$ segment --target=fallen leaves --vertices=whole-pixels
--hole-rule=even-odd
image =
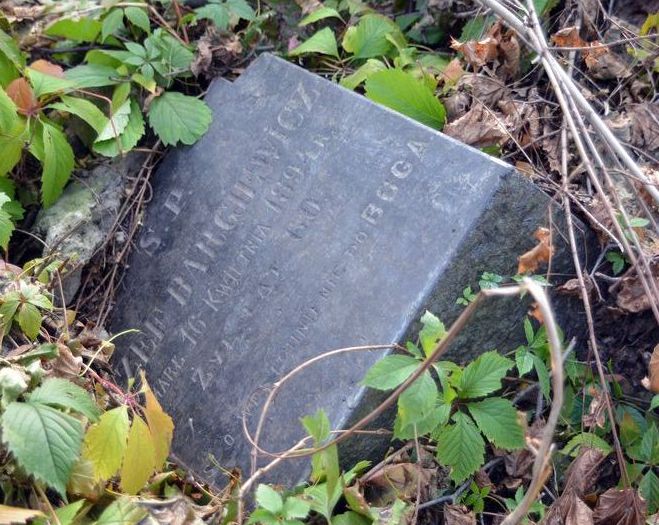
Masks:
[[[476,525],[477,521],[473,512],[463,505],[446,505],[444,508],[444,525]]]
[[[452,137],[464,143],[480,148],[502,143],[507,141],[509,137],[505,124],[495,113],[479,103],[475,103],[469,111],[461,117],[444,126],[443,133]]]
[[[21,77],[14,80],[7,86],[6,93],[16,106],[19,112],[20,113],[26,116],[36,116],[40,109],[40,105],[30,85],[26,79]]]
[[[654,348],[652,355],[649,362],[648,369],[648,376],[642,380],[642,383],[645,388],[655,393],[659,393],[659,343]]]
[[[600,496],[596,507],[593,514],[595,525],[644,525],[647,508],[646,502],[641,497],[636,490],[630,488],[626,489],[617,489],[613,488],[606,491]]]
[[[553,253],[553,248],[551,242],[551,233],[549,229],[540,226],[533,235],[539,241],[537,245],[530,250],[523,254],[518,259],[518,273],[523,274],[529,272],[535,272],[540,265],[549,262]]]
[[[619,289],[616,300],[617,306],[628,312],[635,313],[642,312],[651,308],[651,298],[646,294],[641,280],[635,268],[630,268],[630,270],[623,276],[619,285]],[[659,287],[659,258],[655,258],[649,262],[652,278]]]

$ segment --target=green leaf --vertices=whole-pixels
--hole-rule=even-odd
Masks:
[[[153,473],[156,467],[155,456],[155,449],[151,433],[146,423],[139,416],[135,415],[128,436],[125,454],[120,474],[122,490],[129,494],[136,494],[142,489]]]
[[[62,96],[60,101],[47,107],[74,114],[83,120],[88,124],[99,134],[105,129],[108,124],[109,120],[101,110],[96,105],[89,101],[84,99],[68,96]]]
[[[123,497],[116,500],[105,509],[94,525],[136,525],[147,516],[147,511],[126,497]]]
[[[655,423],[653,422],[648,429],[643,435],[639,450],[641,459],[650,465],[654,466],[659,464],[659,432]]]
[[[96,141],[101,142],[107,140],[114,140],[121,135],[127,126],[130,119],[131,109],[130,100],[126,100],[120,107],[116,109],[107,121],[105,125],[98,134]]]
[[[644,475],[639,484],[639,490],[644,499],[647,501],[648,507],[648,514],[655,514],[659,508],[659,478],[650,468],[645,475]]]
[[[47,28],[45,33],[50,36],[57,36],[79,42],[94,42],[102,29],[102,23],[89,17],[83,17],[78,20],[74,20],[70,18],[64,18],[57,21]]]
[[[339,12],[334,8],[322,6],[312,12],[305,17],[297,24],[301,27],[311,24],[323,19],[330,18],[336,18],[341,19]]]
[[[321,408],[312,416],[304,416],[301,420],[302,424],[314,441],[320,443],[329,437],[331,429],[330,422],[325,412]]]
[[[230,15],[228,9],[223,5],[216,3],[209,3],[196,9],[195,11],[197,18],[211,20],[218,29],[223,30],[227,30],[230,22]]]
[[[446,330],[444,324],[435,315],[428,311],[426,311],[420,320],[423,326],[423,327],[419,334],[419,337],[422,348],[428,358],[438,343],[446,334]]]
[[[144,31],[146,33],[150,33],[150,21],[146,9],[134,6],[126,7],[124,11],[126,17],[130,22],[130,23]]]
[[[373,522],[364,516],[356,512],[352,511],[348,511],[338,515],[332,516],[331,525],[369,525]]]
[[[194,54],[184,45],[160,28],[154,31],[152,35],[145,40],[145,46],[149,51],[152,56],[155,52],[161,59],[151,63],[161,76],[169,82],[170,84],[174,76],[180,76],[189,71],[191,64],[194,59]]]
[[[126,406],[120,406],[104,413],[100,418],[98,423],[90,427],[85,437],[83,455],[93,463],[95,472],[99,479],[106,480],[113,476],[120,468],[126,448],[129,429],[129,420]]]
[[[573,437],[560,452],[565,455],[568,455],[575,458],[579,452],[579,448],[583,446],[600,450],[606,455],[610,454],[613,448],[605,441],[597,435],[590,433],[580,433]]]
[[[108,36],[113,35],[125,27],[123,23],[124,13],[122,9],[118,8],[114,8],[103,18],[102,27],[102,31],[101,42],[104,42]]]
[[[17,42],[8,34],[1,29],[0,30],[0,52],[19,70],[25,66],[25,58],[20,49]]]
[[[382,61],[375,59],[368,59],[367,61],[351,74],[342,78],[339,84],[347,89],[353,90],[375,73],[387,69],[387,66]]]
[[[256,15],[254,10],[249,4],[246,0],[226,0],[226,5],[230,12],[241,19],[245,20],[250,21],[254,20]]]
[[[550,398],[551,389],[549,372],[543,360],[539,357],[535,355],[531,354],[533,360],[534,366],[538,379],[540,386],[541,391],[546,399],[549,400]]]
[[[509,359],[502,356],[497,351],[491,351],[483,354],[466,366],[461,375],[457,386],[460,398],[472,398],[481,397],[491,393],[501,388],[501,380],[514,363]]]
[[[166,92],[151,103],[148,115],[150,125],[165,145],[175,145],[180,142],[189,145],[194,143],[205,134],[212,120],[212,112],[204,102],[194,97],[184,95],[177,92]]]
[[[26,68],[26,72],[31,84],[35,96],[39,98],[44,95],[66,91],[74,87],[73,82],[66,78],[61,78],[29,68]]]
[[[100,412],[96,404],[87,391],[68,380],[60,378],[48,378],[29,395],[30,402],[59,407],[73,410],[82,414],[93,422],[98,421]]]
[[[56,509],[55,512],[60,523],[60,525],[74,525],[76,518],[81,510],[86,504],[86,500],[84,498],[64,506]]]
[[[308,53],[317,53],[332,56],[338,58],[338,52],[336,40],[334,33],[330,28],[326,27],[318,31],[308,39],[289,52],[289,56],[297,56]]]
[[[398,386],[408,378],[421,363],[411,356],[394,354],[385,357],[374,364],[367,372],[361,383],[368,387],[380,390],[389,390]]]
[[[534,361],[531,352],[525,347],[519,347],[515,352],[515,361],[519,376],[521,377],[529,373],[533,368]]]
[[[5,133],[13,128],[18,120],[17,108],[12,99],[8,96],[4,90],[0,88],[0,133],[4,134]]]
[[[2,439],[20,466],[29,474],[40,480],[64,497],[66,493],[66,486],[74,464],[79,456],[83,433],[82,425],[77,419],[45,405],[28,402],[13,402],[8,405],[2,417]]]
[[[0,51],[0,86],[6,87],[14,80],[20,77],[19,71],[13,63],[7,58],[5,54]]]
[[[276,515],[280,513],[283,509],[283,500],[280,494],[269,486],[261,483],[256,490],[256,501],[259,506]]]
[[[652,399],[651,402],[650,406],[650,410],[653,410],[659,407],[659,394],[655,394]]]
[[[282,513],[287,520],[295,519],[299,519],[306,518],[309,512],[310,508],[309,503],[297,497],[288,497],[285,501],[283,506]]]
[[[119,140],[111,138],[107,140],[94,142],[93,149],[96,152],[109,157],[114,157],[122,153],[128,152],[136,146],[143,135],[144,135],[145,127],[143,116],[138,103],[134,100],[130,98],[130,112],[127,124],[119,137]]]
[[[437,400],[438,392],[436,384],[429,372],[426,371],[404,391],[399,398],[398,403],[398,414],[400,417],[400,424],[402,428],[412,425],[425,419],[435,407]]]
[[[443,106],[426,83],[401,70],[393,69],[375,73],[366,80],[365,88],[367,97],[372,100],[401,113],[428,126],[439,130],[443,127],[445,120],[445,111]]]
[[[348,28],[344,36],[342,43],[344,50],[353,54],[354,59],[361,59],[385,56],[389,54],[396,49],[392,41],[400,42],[404,46],[405,40],[398,26],[391,20],[383,15],[375,14],[367,14],[361,18],[357,26]]]
[[[27,337],[33,340],[39,335],[42,321],[42,315],[38,308],[29,303],[24,303],[19,307],[17,319],[20,327]]]
[[[440,431],[437,437],[437,457],[440,463],[451,468],[450,476],[456,483],[460,483],[480,468],[484,463],[485,444],[477,427],[469,417],[461,412],[457,412],[453,417],[455,424],[449,425]]]
[[[16,164],[20,161],[25,143],[25,135],[26,127],[24,119],[18,119],[13,127],[6,132],[0,133],[0,150],[2,153],[0,156],[0,176],[3,176],[13,169]]]
[[[49,207],[55,202],[62,192],[64,187],[69,180],[74,164],[74,155],[70,145],[65,135],[53,125],[47,122],[42,122],[43,126],[42,138],[44,150],[43,159],[40,159],[43,165],[42,178],[42,201],[45,207]]]
[[[481,431],[495,446],[509,450],[523,448],[525,445],[525,438],[524,431],[518,420],[518,415],[516,410],[510,401],[502,398],[495,397],[476,402],[467,404],[470,413]]]
[[[10,196],[0,190],[0,246],[7,251],[8,244],[15,227],[10,214],[5,208],[5,206],[12,202]]]
[[[92,64],[87,64],[74,67],[65,71],[65,77],[72,82],[76,89],[83,89],[97,87],[101,87],[113,85],[120,83],[120,76],[115,68],[106,65]]]

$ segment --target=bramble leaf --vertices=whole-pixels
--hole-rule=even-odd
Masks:
[[[83,455],[93,463],[96,476],[101,479],[106,480],[113,476],[119,469],[126,450],[129,427],[129,421],[127,407],[121,406],[105,412],[100,418],[99,422],[90,427],[85,437]]]
[[[122,490],[129,494],[137,494],[144,486],[155,470],[155,450],[154,445],[150,431],[146,423],[139,416],[135,415],[128,436],[127,444],[120,475]]]
[[[435,407],[437,400],[438,392],[436,384],[429,372],[425,371],[422,375],[409,386],[400,396],[398,402],[398,414],[400,418],[400,427],[404,428],[419,422],[425,419]]]
[[[60,378],[48,378],[29,395],[29,402],[59,407],[73,410],[82,414],[93,422],[98,421],[99,415],[99,409],[88,392],[79,386],[68,380]]]
[[[2,439],[18,463],[25,471],[54,489],[63,497],[66,495],[66,488],[73,466],[79,455],[82,442],[83,430],[81,423],[76,419],[60,411],[45,405],[29,402],[11,402],[2,416]]]
[[[155,467],[160,468],[168,458],[172,441],[174,428],[174,424],[172,419],[162,408],[143,375],[142,380],[146,400],[145,407],[145,414],[154,445],[154,453]]]
[[[96,141],[93,146],[93,151],[109,157],[113,157],[118,155],[122,152],[127,152],[135,147],[144,133],[145,129],[144,121],[142,113],[137,102],[131,99],[130,102],[130,112],[127,124],[118,138],[111,138],[101,141]]]
[[[421,345],[426,357],[430,356],[439,341],[443,338],[446,333],[445,325],[435,315],[428,311],[426,311],[420,320],[423,326],[419,334],[419,337]]]
[[[514,365],[513,361],[502,356],[497,351],[490,351],[481,355],[465,367],[459,379],[457,386],[460,399],[481,397],[491,393],[501,388],[501,381],[509,369]]]
[[[421,363],[417,360],[410,356],[394,354],[385,357],[374,364],[367,372],[361,383],[368,387],[380,390],[389,390],[395,388],[408,378]]]
[[[283,509],[284,502],[280,494],[269,486],[261,483],[256,490],[256,501],[259,506],[276,515],[280,513]]]
[[[518,420],[518,415],[516,410],[510,401],[502,398],[494,397],[478,402],[474,402],[467,405],[470,413],[481,431],[495,446],[509,450],[523,448],[525,444],[525,434],[523,429]]]
[[[194,143],[205,134],[212,120],[212,113],[209,107],[199,99],[176,92],[166,92],[151,102],[148,115],[149,123],[159,137],[165,145],[175,145],[180,142],[189,145]]]
[[[611,454],[612,448],[605,440],[594,434],[590,433],[580,433],[573,437],[564,447],[560,452],[563,454],[575,457],[579,454],[579,447],[583,446],[600,450],[605,455]]]
[[[477,427],[469,416],[461,412],[457,412],[453,417],[454,423],[443,428],[437,435],[437,457],[440,463],[451,468],[450,477],[457,483],[461,482],[483,465],[485,450],[485,444]]]
[[[392,52],[395,48],[392,40],[397,42],[404,46],[405,44],[405,39],[397,25],[391,20],[383,15],[375,14],[367,14],[362,17],[357,25],[349,28],[346,32],[343,39],[342,44],[345,51],[352,53],[354,58],[359,59],[371,58],[385,56]]]
[[[308,53],[317,53],[332,56],[338,58],[338,52],[335,34],[330,28],[326,27],[316,32],[312,36],[290,51],[289,52],[289,56],[297,56]]]

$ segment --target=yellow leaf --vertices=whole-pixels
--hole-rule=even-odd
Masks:
[[[92,462],[96,476],[100,479],[106,480],[113,476],[120,469],[126,448],[129,428],[130,424],[126,405],[109,410],[101,416],[98,423],[90,427],[85,438],[83,455]]]
[[[144,486],[155,470],[155,454],[154,443],[149,429],[145,422],[139,416],[135,415],[129,434],[126,451],[121,471],[121,486],[122,490],[129,494],[137,494]]]
[[[168,457],[173,436],[174,424],[171,418],[162,408],[149,386],[142,372],[141,380],[144,387],[144,391],[146,399],[145,413],[148,425],[152,436],[155,453],[155,464],[156,468],[160,468],[164,464]]]
[[[5,524],[25,524],[28,520],[39,517],[43,517],[44,515],[41,511],[29,509],[0,505],[0,523]]]

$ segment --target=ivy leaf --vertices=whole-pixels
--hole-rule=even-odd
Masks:
[[[365,386],[380,390],[389,390],[395,388],[408,378],[420,364],[416,359],[410,356],[394,354],[385,357],[374,364],[367,372],[361,383]]]
[[[280,494],[269,486],[261,483],[256,490],[256,500],[259,506],[276,515],[280,513],[283,509],[283,500]]]
[[[88,392],[79,386],[68,380],[60,378],[48,378],[29,395],[29,402],[59,407],[73,410],[82,414],[93,422],[98,421],[99,415],[99,409]]]
[[[439,341],[445,336],[446,330],[444,324],[435,315],[428,311],[426,311],[420,320],[423,326],[423,327],[419,334],[419,337],[421,345],[426,357],[429,357]]]
[[[42,321],[42,315],[38,308],[31,304],[26,302],[21,305],[18,311],[17,319],[20,327],[27,337],[33,340],[39,335]]]
[[[212,120],[212,113],[209,107],[199,99],[176,92],[166,92],[151,102],[148,115],[150,125],[165,145],[175,145],[180,142],[189,145],[194,143],[205,134]]]
[[[62,96],[61,101],[50,105],[49,108],[57,109],[63,111],[76,115],[83,120],[99,134],[105,129],[108,124],[109,120],[101,110],[96,105],[89,101],[79,98],[67,96]]]
[[[172,418],[164,411],[151,389],[142,372],[142,382],[144,386],[145,400],[145,415],[153,441],[154,453],[155,467],[159,468],[164,464],[168,457],[173,436],[174,426]]]
[[[435,129],[441,130],[445,121],[445,111],[444,107],[427,84],[408,73],[397,69],[391,69],[374,73],[366,80],[365,89],[368,98]]]
[[[397,42],[404,46],[405,44],[405,39],[397,25],[391,20],[383,15],[375,14],[367,14],[361,18],[357,26],[349,27],[345,34],[342,43],[344,50],[353,54],[354,59],[361,59],[385,56],[391,53],[395,48],[392,40]]]
[[[336,9],[329,7],[321,6],[302,19],[299,23],[298,26],[302,27],[316,22],[328,18],[335,18],[342,19],[339,13]]]
[[[429,372],[425,371],[422,375],[407,388],[401,395],[398,401],[398,414],[400,418],[400,424],[402,428],[412,425],[425,419],[434,408],[437,401],[438,392],[436,384]]]
[[[121,487],[123,491],[129,494],[137,494],[144,486],[153,473],[156,467],[155,458],[155,450],[153,440],[148,426],[139,416],[135,415],[132,424],[128,437],[126,450],[120,475],[121,481]]]
[[[116,500],[105,509],[94,525],[136,525],[147,516],[147,511],[139,506],[128,498],[124,497]]]
[[[109,157],[114,157],[122,153],[128,152],[134,148],[144,134],[145,126],[143,116],[138,103],[132,99],[130,101],[130,113],[128,117],[128,121],[118,139],[112,138],[101,141],[96,141],[93,146],[93,151]]]
[[[459,484],[483,465],[485,450],[485,444],[478,429],[472,420],[465,413],[457,412],[453,417],[454,423],[443,428],[437,436],[437,457],[440,463],[451,468],[450,478]]]
[[[144,31],[146,33],[150,33],[150,21],[146,9],[142,9],[141,7],[132,6],[130,7],[126,7],[124,11],[126,17],[130,22],[130,23]]]
[[[120,468],[126,449],[129,427],[129,421],[127,407],[121,406],[105,412],[100,418],[99,422],[89,428],[85,437],[83,455],[92,462],[96,476],[101,479],[106,480],[113,476]]]
[[[524,431],[518,420],[518,415],[516,410],[510,401],[502,398],[495,397],[476,402],[467,404],[470,413],[481,431],[495,446],[509,450],[523,448],[525,444],[525,440]]]
[[[308,53],[317,53],[332,56],[338,58],[338,52],[335,34],[330,28],[326,27],[317,32],[288,53],[292,57]]]
[[[29,402],[11,402],[2,416],[2,439],[20,466],[29,474],[40,480],[64,497],[66,493],[66,488],[73,466],[79,455],[83,434],[82,425],[77,419],[48,406]]]
[[[460,398],[472,398],[481,397],[501,388],[501,380],[506,374],[506,372],[515,364],[511,360],[502,356],[497,351],[491,351],[483,354],[466,366],[460,376],[457,386]]]
[[[42,121],[43,128],[42,132],[43,150],[43,158],[40,158],[43,168],[42,175],[42,201],[45,207],[49,207],[56,201],[70,177],[74,164],[74,155],[70,145],[64,133],[53,125],[45,121]]]

